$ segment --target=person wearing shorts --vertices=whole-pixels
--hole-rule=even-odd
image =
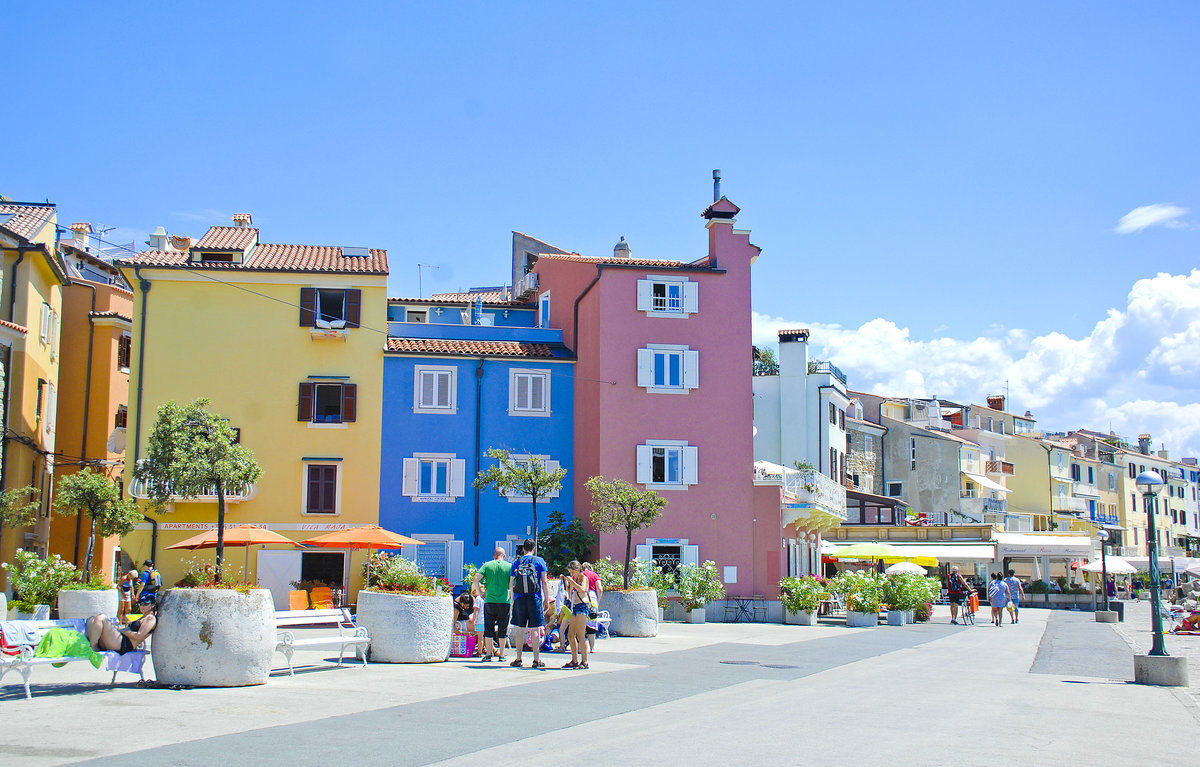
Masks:
[[[484,589],[484,601],[482,617],[483,627],[483,655],[480,662],[489,662],[494,658],[501,661],[505,660],[504,649],[509,628],[510,612],[510,577],[511,567],[505,558],[506,551],[498,546],[494,552],[494,559],[480,567],[474,576],[473,585],[478,585],[482,582]]]
[[[535,554],[536,547],[532,539],[527,539],[522,546],[523,554],[514,560],[510,573],[510,584],[514,593],[512,605],[512,625],[518,629],[516,641],[516,658],[509,664],[516,668],[522,667],[522,652],[527,641],[533,653],[532,669],[546,669],[540,658],[544,620],[542,595],[550,591],[547,576],[548,569],[544,559]]]
[[[958,624],[957,617],[959,608],[967,597],[969,586],[959,572],[958,566],[953,566],[948,577],[948,594],[952,619],[951,624]]]
[[[1009,590],[1009,595],[1011,604],[1010,613],[1010,622],[1013,623],[1019,622],[1019,608],[1020,598],[1024,592],[1022,583],[1015,575],[1014,570],[1010,569],[1007,572],[1007,578],[1003,579]]]

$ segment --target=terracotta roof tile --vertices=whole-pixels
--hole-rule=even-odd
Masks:
[[[0,202],[0,214],[12,214],[11,218],[0,223],[0,229],[4,229],[18,236],[28,240],[35,236],[54,214],[56,209],[53,204],[20,203]]]
[[[2,326],[23,334],[27,334],[27,328],[17,324],[4,320],[0,320],[0,326]]]
[[[538,259],[558,260],[585,263],[627,265],[631,266],[671,268],[686,267],[692,265],[682,261],[633,258],[619,258],[611,256],[598,257],[575,254],[560,255],[556,254],[539,254]]]
[[[430,296],[429,301],[473,303],[481,296],[483,304],[512,305],[520,305],[525,306],[532,304],[527,301],[522,301],[514,298],[511,291],[509,291],[509,298],[505,298],[504,291],[498,290],[485,291],[454,293],[438,293]]]
[[[248,227],[239,227],[213,226],[208,231],[193,247],[200,249],[244,250],[256,241],[259,229]]]
[[[116,263],[134,266],[162,266],[201,269],[252,270],[308,272],[343,272],[363,274],[388,274],[387,250],[371,249],[369,257],[344,256],[340,247],[332,246],[291,245],[260,243],[251,253],[245,263],[217,262],[190,262],[188,253],[153,250],[143,251],[133,258],[120,260]]]
[[[93,318],[111,318],[120,319],[128,322],[132,322],[131,318],[120,313],[121,312],[109,310],[110,311],[100,311],[90,312],[89,316]]]
[[[443,354],[469,356],[515,357],[534,358],[555,358],[554,350],[550,345],[509,341],[482,341],[438,339],[394,338],[390,337],[387,341],[387,351],[429,354]]]

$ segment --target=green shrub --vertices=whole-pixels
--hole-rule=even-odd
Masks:
[[[680,566],[677,582],[677,588],[682,606],[687,610],[703,608],[709,602],[724,598],[725,592],[715,562],[708,560],[699,565],[687,564]]]
[[[373,553],[370,558],[370,591],[436,596],[447,591],[448,583],[422,573],[417,563],[401,556],[384,553]],[[367,563],[363,564],[364,580],[367,573]]]
[[[872,571],[843,571],[830,580],[831,591],[840,595],[844,599],[845,608],[849,611],[865,613],[878,613],[882,604],[884,578],[882,574]]]
[[[15,562],[0,564],[0,568],[6,570],[15,595],[14,604],[32,605],[45,604],[55,608],[58,591],[69,584],[78,582],[78,572],[74,565],[64,560],[56,554],[45,561],[32,552],[17,548],[14,558]]]
[[[914,573],[898,573],[886,576],[883,591],[883,600],[890,608],[902,611],[915,610],[918,606],[931,601],[940,594],[940,583],[937,579],[931,578]]]
[[[819,576],[804,576],[802,577],[786,577],[780,580],[781,600],[786,610],[792,613],[817,611],[821,601],[828,597],[830,589],[828,580]]]

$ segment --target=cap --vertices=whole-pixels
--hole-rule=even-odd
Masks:
[[[143,562],[143,566],[153,566],[153,561],[149,559],[148,559]]]

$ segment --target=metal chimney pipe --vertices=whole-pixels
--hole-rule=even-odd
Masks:
[[[720,169],[713,169],[713,176],[714,181],[713,188],[714,188],[713,195],[713,201],[716,202],[720,200],[721,196],[720,188],[721,174]]]

